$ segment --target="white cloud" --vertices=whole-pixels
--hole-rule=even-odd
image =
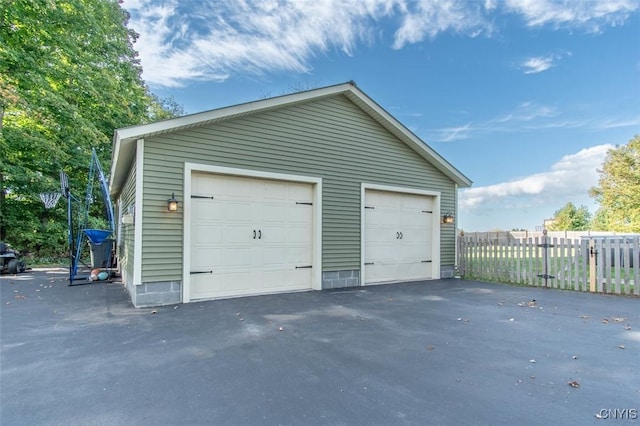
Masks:
[[[526,60],[522,62],[521,66],[525,74],[530,74],[539,73],[545,71],[554,66],[554,58],[551,56],[544,57],[533,57]]]
[[[533,74],[542,72],[556,66],[557,62],[566,56],[570,56],[573,54],[568,51],[560,51],[562,52],[550,54],[545,56],[537,56],[526,59],[520,63],[520,67],[525,74]]]
[[[630,14],[639,8],[639,4],[637,0],[543,0],[505,0],[505,10],[521,15],[525,20],[528,26],[534,26],[551,25],[557,28],[565,26],[574,27],[581,27],[594,32],[599,32],[602,26],[613,26],[624,22]]]
[[[595,124],[593,127],[598,130],[609,129],[624,127],[635,126],[640,126],[640,116],[638,116],[628,119],[605,119]]]
[[[461,0],[363,0],[346,2],[339,0],[285,0],[275,1],[253,0],[189,0],[124,0],[123,7],[131,13],[130,27],[140,35],[135,47],[140,55],[146,82],[152,85],[171,87],[180,86],[194,80],[222,81],[237,72],[260,74],[275,71],[309,72],[311,59],[334,49],[351,56],[360,44],[378,43],[381,37],[393,36],[392,48],[397,49],[435,37],[444,32],[452,32],[470,37],[494,34],[497,14],[507,12],[522,15],[529,27],[550,23],[557,27],[587,26],[594,28],[622,23],[639,6],[635,0],[584,1],[514,0],[503,2],[488,0],[481,2]],[[527,70],[539,72],[553,65],[555,57],[530,58]]]
[[[514,180],[487,186],[465,189],[460,191],[459,205],[462,212],[473,213],[480,212],[485,209],[493,209],[497,205],[503,205],[536,206],[551,200],[556,204],[563,204],[567,201],[577,196],[586,196],[589,188],[597,184],[599,175],[597,169],[601,167],[608,150],[615,147],[609,143],[584,149],[574,154],[565,156],[551,166],[548,170]]]
[[[427,135],[426,139],[441,142],[449,142],[459,140],[464,140],[476,136],[494,132],[521,132],[524,130],[531,130],[543,128],[569,127],[570,122],[566,120],[562,121],[552,121],[559,113],[555,107],[543,105],[528,101],[521,103],[510,112],[501,116],[489,119],[485,121],[473,123],[469,122],[463,125],[434,129]]]
[[[483,15],[482,10],[477,2],[464,2],[457,0],[421,0],[417,2],[409,3],[411,7],[406,7],[401,27],[396,32],[393,47],[398,50],[408,44],[419,42],[427,38],[433,39],[439,34],[446,31],[452,31],[474,37],[485,31],[490,33],[492,29],[491,23]]]
[[[462,126],[438,129],[439,134],[438,141],[444,142],[448,142],[458,140],[462,140],[470,138],[474,133],[477,129],[473,128],[472,123],[468,123]]]
[[[503,116],[493,120],[492,121],[499,123],[517,122],[519,123],[532,121],[537,119],[555,117],[558,113],[555,107],[540,105],[530,101],[526,101],[517,106],[515,110]]]

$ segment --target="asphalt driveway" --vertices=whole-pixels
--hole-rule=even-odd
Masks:
[[[133,309],[122,285],[113,282],[67,287],[66,270],[44,270],[0,278],[1,324],[0,425],[366,425],[441,424],[462,425],[565,424],[640,423],[640,299],[518,287],[458,280],[447,280],[222,300],[149,309]]]

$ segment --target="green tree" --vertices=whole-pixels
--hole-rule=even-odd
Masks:
[[[71,187],[84,192],[92,148],[96,149],[104,169],[109,170],[113,129],[146,122],[155,117],[166,118],[161,100],[150,94],[141,77],[141,69],[133,43],[137,35],[126,27],[128,15],[115,0],[4,0],[0,12],[0,156],[0,238],[24,250],[46,252],[64,252],[66,239],[64,231],[65,212],[62,206],[46,212],[37,194],[57,189],[59,172],[64,171],[68,174]]]
[[[564,207],[556,211],[552,221],[548,228],[551,231],[580,231],[589,229],[591,215],[587,207],[582,205],[578,209],[572,202],[568,202]]]
[[[601,220],[609,231],[640,233],[640,136],[636,135],[625,145],[610,149],[603,163],[602,169],[598,170],[600,175],[598,186],[591,188],[590,194],[600,205],[600,214]]]

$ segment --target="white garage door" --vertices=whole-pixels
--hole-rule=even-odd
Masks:
[[[313,189],[312,184],[193,172],[192,176],[191,199],[190,299],[206,299],[310,289],[312,285]]]
[[[372,190],[365,190],[364,232],[364,250],[365,284],[370,284],[397,281],[407,281],[433,278],[432,263],[438,259],[433,259],[433,210],[434,198],[429,196]]]

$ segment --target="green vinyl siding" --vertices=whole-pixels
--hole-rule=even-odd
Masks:
[[[360,205],[361,183],[388,185],[441,192],[441,211],[454,211],[455,187],[453,182],[405,144],[380,125],[343,95],[308,102],[145,139],[143,246],[144,250],[142,267],[143,281],[181,280],[182,262],[182,207],[175,213],[166,212],[166,199],[173,193],[182,201],[185,162],[323,178],[323,252],[323,271],[360,269]],[[441,237],[442,265],[454,265],[454,225],[443,225]]]

